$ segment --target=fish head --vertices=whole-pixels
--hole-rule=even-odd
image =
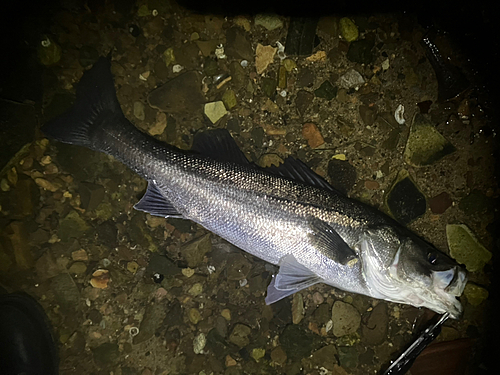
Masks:
[[[425,307],[442,314],[448,312],[452,318],[458,319],[462,313],[462,305],[457,298],[461,295],[467,281],[467,275],[465,269],[447,255],[437,250],[433,246],[409,232],[388,227],[373,230],[363,239],[361,255],[367,284],[383,296],[379,298],[412,305],[418,307]]]

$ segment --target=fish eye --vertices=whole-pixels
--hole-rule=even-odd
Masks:
[[[428,252],[427,258],[429,262],[429,263],[434,264],[436,263],[437,259],[437,254],[435,253],[430,252],[429,254]]]

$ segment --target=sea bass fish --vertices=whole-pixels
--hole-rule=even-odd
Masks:
[[[453,260],[378,210],[347,197],[337,191],[300,161],[289,157],[280,167],[261,168],[249,162],[227,131],[218,129],[196,134],[191,151],[185,151],[166,144],[140,131],[125,118],[117,99],[109,60],[101,57],[89,71],[85,72],[77,87],[75,104],[68,112],[44,125],[42,131],[48,136],[65,143],[84,146],[113,156],[149,182],[146,192],[135,208],[157,216],[189,219],[247,252],[279,267],[268,288],[266,302],[270,304],[317,283],[325,283],[342,290],[394,302],[429,308],[439,313],[448,313],[454,318],[460,318],[462,307],[457,297],[462,294],[467,278],[465,270]]]

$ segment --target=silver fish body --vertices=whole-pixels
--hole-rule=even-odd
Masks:
[[[108,61],[102,58],[83,77],[77,89],[77,102],[69,112],[45,125],[42,130],[48,135],[63,142],[81,145],[112,155],[148,181],[148,190],[136,207],[154,215],[190,219],[242,249],[270,263],[280,266],[280,270],[269,286],[266,302],[271,303],[318,282],[323,282],[343,290],[401,303],[427,307],[441,313],[449,312],[452,317],[459,318],[462,308],[456,297],[461,294],[466,282],[466,272],[453,260],[419,238],[379,211],[341,195],[298,161],[289,158],[282,167],[271,169],[258,168],[247,161],[227,132],[219,130],[201,135],[191,151],[183,151],[160,142],[136,129],[124,116],[117,102]]]

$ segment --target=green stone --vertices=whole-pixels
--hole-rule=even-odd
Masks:
[[[243,324],[236,324],[233,329],[229,337],[229,341],[234,344],[242,348],[246,346],[250,343],[250,339],[249,337],[251,333],[251,328]]]
[[[279,68],[278,75],[278,87],[282,89],[286,88],[287,84],[287,75],[286,69],[284,66],[280,66]]]
[[[165,50],[163,54],[166,66],[169,66],[175,62],[175,57],[173,48],[169,48]]]
[[[346,41],[351,42],[357,40],[359,36],[359,32],[357,27],[353,21],[349,18],[345,17],[340,19],[340,31],[342,36]]]
[[[148,8],[147,4],[145,4],[140,6],[137,12],[137,15],[140,17],[145,17],[150,15],[151,13],[151,12]]]
[[[276,92],[276,80],[267,77],[263,77],[261,82],[261,86],[264,93],[267,97],[273,97]]]
[[[236,106],[237,102],[237,99],[235,93],[232,89],[229,89],[225,91],[223,95],[222,100],[227,110],[229,110],[235,106]]]
[[[293,60],[289,59],[284,59],[282,63],[284,67],[287,72],[292,72],[297,66],[295,62]]]
[[[265,356],[265,349],[261,348],[254,348],[252,351],[251,355],[254,360],[258,362],[261,359]]]
[[[468,227],[462,224],[450,224],[446,226],[446,232],[448,244],[450,251],[450,255],[459,263],[464,264],[469,272],[474,272],[481,271],[485,264],[488,263],[492,256],[491,252],[486,249],[483,245],[479,243],[475,236]]]
[[[417,167],[429,165],[439,160],[445,156],[455,151],[455,147],[439,133],[436,129],[427,119],[424,115],[417,113],[414,118],[404,153],[404,160],[409,164]]]
[[[465,287],[464,292],[465,297],[466,296],[467,300],[471,305],[475,306],[479,306],[483,301],[487,299],[489,294],[487,290],[484,288],[475,284],[468,282]]]
[[[315,96],[321,98],[328,100],[330,100],[334,98],[337,94],[338,88],[333,86],[330,81],[326,80],[320,85],[320,87],[314,91]]]
[[[198,324],[198,323],[202,318],[201,314],[200,313],[197,309],[193,308],[191,308],[188,313],[189,319],[193,324]]]
[[[71,238],[78,238],[82,236],[90,227],[79,215],[76,211],[73,210],[61,220],[59,224],[58,235],[63,242],[67,242]]]

